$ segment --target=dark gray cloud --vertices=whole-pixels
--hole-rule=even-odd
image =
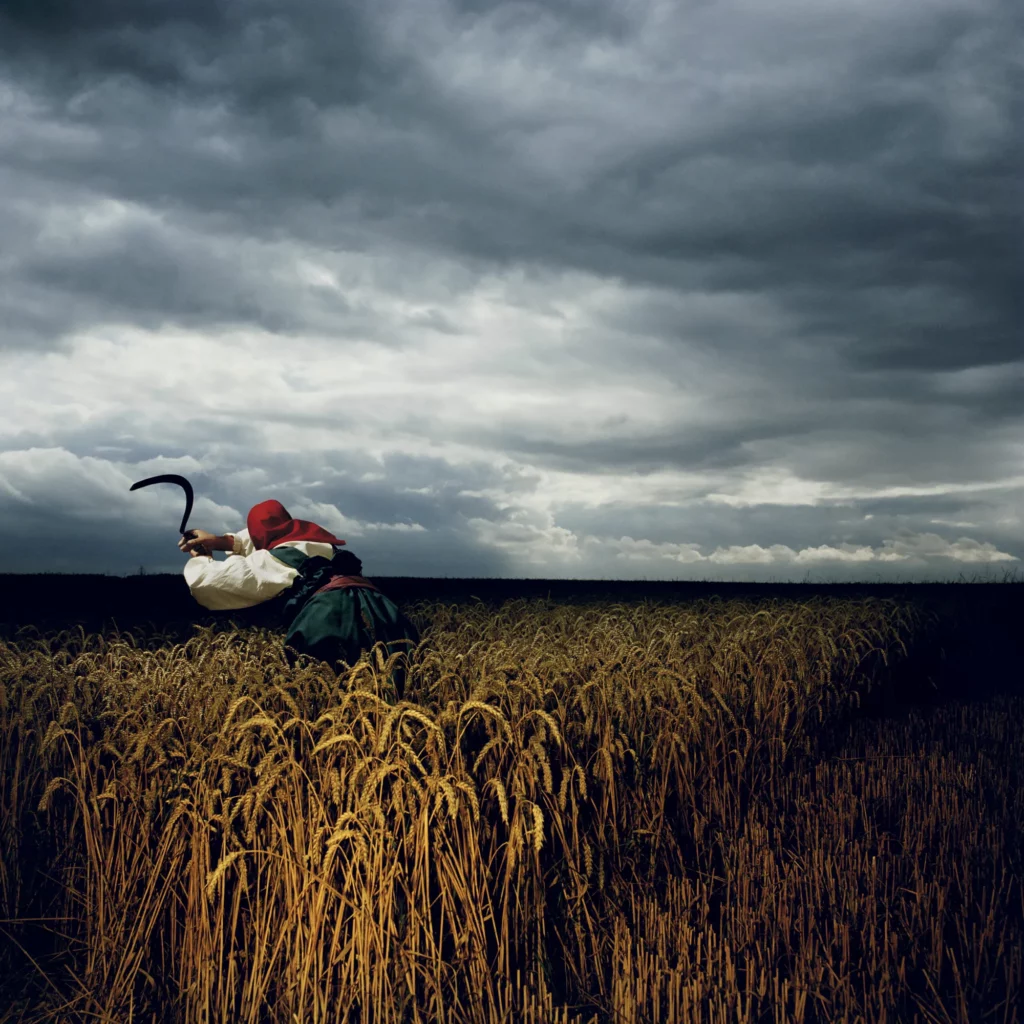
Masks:
[[[272,111],[305,98],[317,103],[351,102],[369,95],[381,71],[373,58],[372,27],[357,5],[303,2],[284,4],[219,0],[153,0],[141,6],[126,0],[102,0],[85,6],[70,0],[9,0],[0,11],[4,56],[26,74],[42,82],[59,97],[67,101],[98,80],[122,76],[141,86],[173,95],[178,101],[226,97],[241,110]]]
[[[553,575],[684,572],[801,572],[823,546],[839,571],[956,565],[1024,557],[1019,503],[1024,475],[1024,268],[1023,9],[1008,0],[933,0],[808,8],[806,4],[426,1],[412,5],[256,0],[235,3],[11,0],[0,6],[0,342],[5,378],[0,385],[0,512],[28,538],[45,525],[87,543],[95,508],[137,470],[165,458],[187,463],[225,529],[270,487],[350,524],[377,557],[462,566],[456,573]],[[61,482],[82,476],[80,509],[60,508]],[[151,544],[153,526],[137,526],[137,545]]]
[[[1021,63],[1007,42],[1020,17],[1009,3],[989,3],[974,16],[957,5],[912,5],[892,38],[883,24],[844,36],[844,18],[764,16],[736,41],[717,33],[711,40],[724,59],[751,60],[750,83],[729,92],[730,74],[695,76],[690,117],[664,116],[664,130],[628,147],[629,126],[608,116],[593,129],[609,136],[589,165],[572,155],[570,128],[532,108],[525,129],[514,103],[484,112],[437,80],[423,52],[389,30],[386,5],[373,17],[345,4],[156,5],[142,17],[132,5],[106,4],[93,15],[75,3],[9,8],[7,54],[58,122],[97,132],[90,147],[58,135],[13,155],[14,164],[101,188],[116,175],[118,195],[179,214],[221,218],[260,238],[283,231],[319,244],[346,234],[344,221],[464,255],[476,262],[554,264],[672,287],[766,291],[798,314],[806,331],[842,339],[851,362],[869,367],[952,367],[1017,358],[1015,324],[1020,323],[1020,163]],[[535,63],[576,58],[614,23],[622,47],[641,20],[591,12],[590,28],[573,7],[471,5],[442,14],[443,5],[424,5],[414,25],[428,41],[432,14],[444,41],[489,14],[507,28],[509,49],[540,41]],[[226,313],[263,326],[271,313],[257,302],[211,303],[198,281],[177,298],[215,323]],[[552,134],[547,180],[523,178],[532,168],[513,146]],[[599,88],[615,82],[581,71],[574,113],[595,117]],[[713,33],[724,30],[727,5],[706,5],[693,15]],[[679,62],[700,53],[699,68],[707,67],[706,46],[680,31]],[[140,270],[136,305],[164,302]],[[652,84],[628,81],[638,103],[651,97]],[[989,116],[955,113],[959,94]],[[799,72],[787,72],[786,54],[794,52]],[[763,100],[750,93],[755,81],[765,84]],[[816,62],[802,47],[823,47]]]
[[[268,293],[267,281],[257,273],[240,282],[239,267],[225,268],[225,259],[214,259],[194,246],[169,244],[155,229],[138,227],[118,232],[116,236],[75,250],[27,261],[22,271],[37,294],[59,290],[77,298],[76,312],[93,307],[96,322],[123,316],[142,326],[157,326],[171,319],[183,325],[246,322],[275,333],[296,329],[303,323],[278,297]],[[343,302],[337,300],[337,313],[344,317],[346,310]]]

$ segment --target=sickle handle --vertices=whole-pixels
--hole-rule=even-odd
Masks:
[[[184,532],[183,536],[185,540],[190,540],[194,538],[196,534],[195,530],[190,529]],[[200,544],[193,548],[201,555],[207,555],[212,554],[205,549],[204,545]]]

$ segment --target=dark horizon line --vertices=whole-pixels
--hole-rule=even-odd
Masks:
[[[545,583],[639,583],[674,584],[755,584],[802,585],[808,583],[838,585],[871,585],[972,584],[976,583],[993,584],[1024,583],[1024,577],[1017,578],[1018,569],[1013,569],[1000,579],[985,575],[966,578],[962,572],[957,576],[940,579],[862,579],[858,580],[782,579],[759,580],[755,579],[671,578],[555,577],[504,577],[418,576],[373,574],[372,579],[387,580],[406,580],[458,582]],[[105,579],[180,578],[180,572],[138,572],[125,574],[51,571],[28,573],[0,573],[0,578],[36,578],[44,576],[77,577],[100,577]]]

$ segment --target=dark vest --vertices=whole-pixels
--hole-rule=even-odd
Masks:
[[[380,592],[373,583],[361,576],[346,575],[340,568],[339,552],[330,560],[320,556],[308,556],[297,548],[280,546],[269,550],[273,556],[299,573],[289,589],[283,592],[285,599],[280,612],[290,624],[310,599],[322,591],[354,587],[363,587]]]

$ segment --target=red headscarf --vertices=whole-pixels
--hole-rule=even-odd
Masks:
[[[346,545],[345,541],[337,538],[313,522],[292,518],[280,502],[272,499],[256,504],[248,513],[247,524],[249,535],[256,549],[270,549],[283,542],[300,540],[313,541],[337,545]]]

